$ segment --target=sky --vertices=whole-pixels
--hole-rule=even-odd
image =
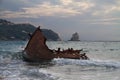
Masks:
[[[62,40],[69,40],[71,37],[73,33],[78,32],[80,37],[81,42],[82,41],[86,40],[89,41],[120,41],[120,0],[0,0],[0,18],[3,19],[10,20],[11,22],[20,23],[30,23],[36,26],[36,27],[40,25],[42,27],[40,28],[50,29],[58,33]]]

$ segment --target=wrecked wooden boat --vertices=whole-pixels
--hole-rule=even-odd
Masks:
[[[39,62],[40,61],[51,60],[55,58],[62,58],[77,59],[90,59],[86,56],[85,52],[84,54],[80,54],[80,51],[82,50],[73,50],[72,48],[70,49],[64,50],[62,51],[61,52],[59,47],[58,50],[53,50],[49,49],[47,45],[46,44],[46,39],[41,30],[39,26],[31,36],[29,41],[23,52],[23,59],[27,61],[35,61]]]

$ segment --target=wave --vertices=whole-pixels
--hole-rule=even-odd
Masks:
[[[89,66],[100,67],[113,68],[120,68],[120,62],[114,61],[110,61],[106,60],[108,61],[102,60],[82,60],[68,59],[54,59],[53,62],[60,65],[74,65],[85,66]]]
[[[13,60],[22,60],[23,56],[22,58],[22,52],[16,52],[4,51],[0,51],[0,63],[3,63],[8,61],[9,62]]]
[[[103,60],[95,60],[97,59],[93,60],[83,60],[69,59],[60,58],[56,58],[52,60],[52,64],[53,62],[56,66],[56,64],[61,65],[72,65],[87,66],[101,67],[112,68],[120,68],[120,62],[118,61]],[[4,63],[6,61],[18,60],[22,60],[23,59],[22,54],[22,52],[11,52],[7,51],[9,52],[5,51],[6,52],[2,51],[2,53],[0,50],[0,63]]]

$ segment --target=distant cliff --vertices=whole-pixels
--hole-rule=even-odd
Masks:
[[[79,36],[80,35],[76,32],[77,33],[72,34],[72,36],[70,40],[71,41],[80,41]]]
[[[29,38],[28,33],[33,33],[35,31],[36,27],[30,24],[16,24],[6,20],[0,19],[0,40],[28,40]],[[51,30],[46,29],[42,29],[43,34],[44,34],[48,41],[49,40],[56,41],[60,40],[60,38],[58,34]]]

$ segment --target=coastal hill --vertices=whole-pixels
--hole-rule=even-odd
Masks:
[[[29,38],[28,33],[33,33],[35,31],[36,27],[30,24],[23,24],[25,23],[21,24],[16,24],[12,22],[6,20],[0,19],[0,40],[28,40],[30,37]],[[56,41],[60,40],[60,38],[58,34],[51,30],[47,29],[41,29],[43,33],[47,39],[47,40]]]

